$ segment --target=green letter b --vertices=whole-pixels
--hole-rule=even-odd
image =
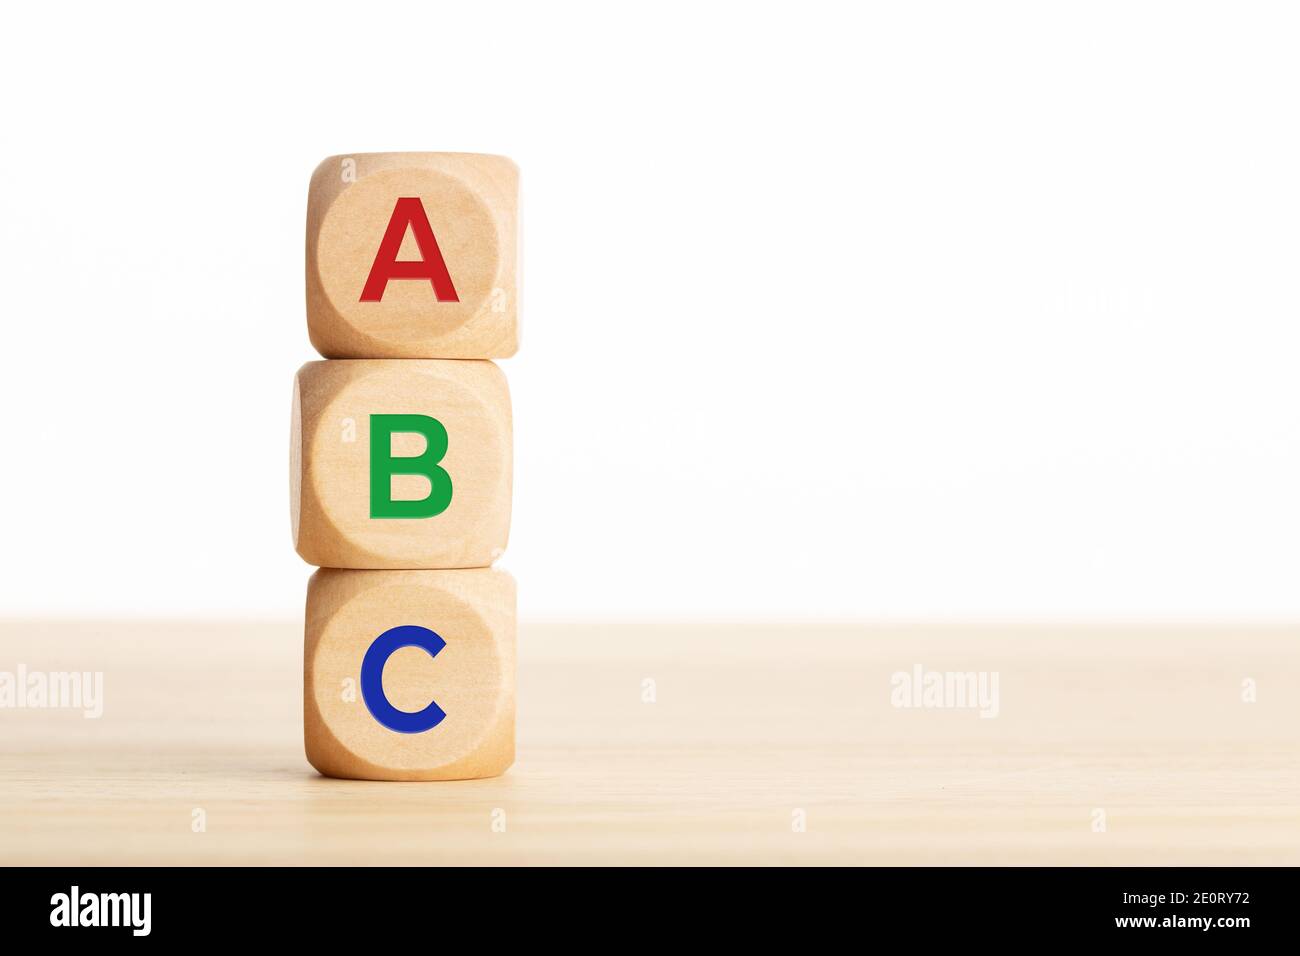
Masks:
[[[438,464],[446,454],[448,446],[448,434],[442,423],[431,417],[414,414],[389,415],[373,413],[370,417],[370,473],[371,479],[370,518],[428,518],[440,514],[449,506],[452,496],[452,483],[449,473]],[[395,475],[422,475],[429,479],[431,487],[429,495],[421,500],[393,500],[391,477]],[[423,435],[427,444],[423,453],[417,456],[395,458],[392,454],[392,436],[396,433],[410,433]]]

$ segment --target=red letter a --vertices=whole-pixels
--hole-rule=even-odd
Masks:
[[[389,279],[425,279],[431,282],[437,302],[459,302],[457,294],[421,201],[417,196],[398,199],[360,298],[363,303],[381,301]],[[408,226],[412,231],[423,259],[398,261],[397,257]]]

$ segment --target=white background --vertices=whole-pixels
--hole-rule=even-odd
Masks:
[[[410,4],[293,5],[9,5],[0,37],[0,317],[0,449],[0,614],[299,614],[308,572],[290,546],[287,477],[290,380],[310,354],[303,311],[303,232],[308,174],[325,154],[439,148],[508,153],[524,173],[524,346],[505,366],[516,408],[516,514],[508,556],[526,617],[645,615],[840,617],[1271,617],[1300,613],[1300,23],[1284,4],[817,4]]]

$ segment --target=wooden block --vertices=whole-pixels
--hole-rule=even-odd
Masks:
[[[512,432],[510,402],[505,376],[489,361],[423,360],[342,360],[309,362],[301,368],[295,379],[291,443],[291,513],[295,547],[306,562],[324,567],[386,569],[468,568],[488,566],[506,547],[510,521],[512,470]]]
[[[329,157],[318,166],[311,179],[308,205],[306,255],[307,315],[310,341],[326,358],[506,358],[517,350],[516,269],[518,170],[511,160],[499,156],[459,153],[375,153]]]
[[[511,575],[495,569],[428,571],[367,571],[320,569],[311,578],[307,593],[304,666],[305,753],[312,766],[327,776],[377,780],[444,780],[495,776],[504,772],[514,760],[516,591]]]

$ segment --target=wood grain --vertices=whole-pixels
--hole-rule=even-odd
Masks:
[[[64,710],[0,710],[0,855],[6,863],[317,863],[1164,864],[1300,864],[1300,627],[875,627],[824,624],[712,625],[680,623],[524,624],[519,635],[518,760],[504,777],[463,782],[385,783],[323,779],[308,766],[302,752],[302,629],[298,622],[12,622],[0,624],[0,669],[103,670],[106,708],[98,721]],[[891,705],[891,675],[919,664],[928,670],[998,671],[999,716],[982,720],[974,710],[906,709]],[[206,812],[206,832],[191,830],[196,807]],[[1257,702],[1243,702],[1244,680],[1255,681]],[[1098,809],[1105,813],[1105,832],[1093,832]]]

